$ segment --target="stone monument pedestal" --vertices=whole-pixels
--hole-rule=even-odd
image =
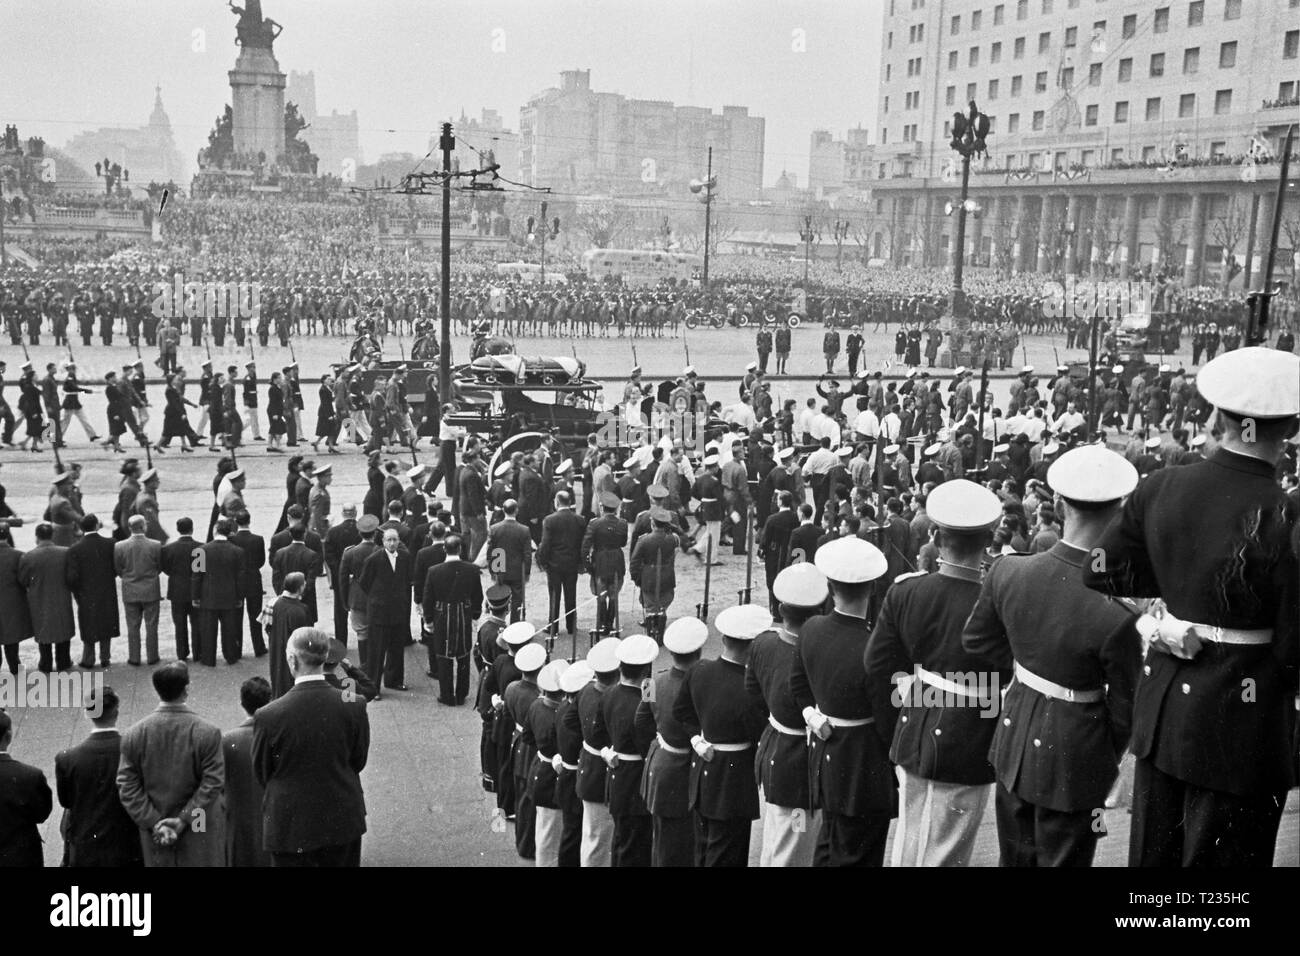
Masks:
[[[242,48],[234,69],[228,72],[232,95],[233,136],[235,153],[254,157],[264,152],[267,165],[274,164],[285,149],[284,128],[284,115],[286,76],[280,71],[277,60],[270,49],[246,46]]]

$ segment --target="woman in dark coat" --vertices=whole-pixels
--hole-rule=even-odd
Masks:
[[[286,431],[284,393],[281,382],[282,373],[274,372],[271,378],[267,395],[267,413],[269,429],[268,453],[283,453],[282,441]]]
[[[369,454],[367,473],[368,490],[363,500],[363,514],[372,515],[383,520],[384,516],[384,489],[385,475],[380,466],[380,453],[376,451]]]
[[[328,452],[337,454],[336,443],[339,427],[334,402],[334,380],[332,375],[328,374],[323,376],[319,391],[319,400],[315,439],[311,444],[314,450],[319,450],[319,442],[324,438]]]
[[[184,398],[184,371],[179,371],[167,377],[166,381],[163,426],[159,447],[167,447],[173,437],[179,438],[182,452],[192,452],[194,447],[200,440],[189,424],[184,406],[198,407],[193,402]]]
[[[19,412],[25,416],[27,437],[20,443],[21,447],[28,448],[30,442],[30,451],[41,452],[40,443],[44,434],[45,424],[40,390],[35,381],[34,372],[29,369],[19,380],[20,397],[18,404]]]
[[[18,576],[19,563],[23,553],[14,547],[12,536],[7,523],[0,521],[0,644],[4,649],[4,656],[11,674],[17,675],[19,667],[19,644],[34,635],[25,593]]]
[[[226,434],[226,419],[224,397],[225,373],[217,373],[212,380],[209,391],[210,434],[210,447],[215,449],[221,446],[219,439]]]
[[[275,530],[277,534],[288,526],[287,512],[290,507],[298,502],[297,487],[301,477],[300,468],[303,458],[299,455],[292,455],[287,462],[286,487],[286,498]]]

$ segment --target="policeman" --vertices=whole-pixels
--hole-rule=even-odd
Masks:
[[[558,772],[556,759],[559,755],[557,737],[557,712],[563,697],[560,681],[569,664],[566,660],[556,660],[546,664],[537,675],[537,684],[540,694],[526,713],[521,736],[524,746],[535,750],[529,770],[528,789],[535,808],[535,864],[539,867],[558,867],[563,827],[562,813],[558,802]]]
[[[962,649],[962,630],[980,592],[981,559],[992,538],[992,529],[1002,516],[1001,502],[991,491],[966,479],[955,479],[939,485],[926,499],[926,512],[938,530],[939,572],[900,575],[886,594],[863,660],[878,732],[892,736],[890,755],[899,779],[901,812],[893,846],[891,866],[967,866],[995,777],[987,756],[999,703],[1000,679],[987,659]]]
[[[599,750],[606,765],[606,803],[613,822],[611,861],[612,867],[647,867],[651,864],[652,822],[642,795],[642,779],[645,759],[653,737],[645,722],[638,723],[635,718],[643,696],[642,685],[649,680],[651,667],[658,653],[658,644],[647,635],[638,634],[621,641],[616,651],[619,668],[619,682],[603,695],[595,719],[590,743]]]
[[[968,651],[989,659],[1001,675],[1014,667],[1015,680],[1005,698],[989,753],[997,777],[996,806],[1001,866],[1089,866],[1103,830],[1098,828],[1098,814],[1116,777],[1130,734],[1133,693],[1140,665],[1136,615],[1124,606],[1087,590],[1078,575],[1084,566],[1107,556],[1096,547],[1107,527],[1119,514],[1121,499],[1138,484],[1138,472],[1124,457],[1094,444],[1067,451],[1051,468],[1048,475],[1065,522],[1062,540],[1042,554],[1007,556],[991,566],[961,640]]]
[[[882,866],[889,822],[897,813],[896,781],[888,756],[889,738],[875,727],[862,662],[871,627],[867,616],[875,591],[874,582],[888,571],[886,556],[869,543],[851,535],[819,546],[813,562],[828,578],[834,612],[810,619],[802,628],[790,680],[791,693],[811,733],[811,799],[823,811],[814,858],[814,866]]]
[[[505,716],[508,724],[512,723],[509,767],[503,770],[513,775],[515,796],[515,840],[517,852],[522,859],[531,860],[535,858],[535,807],[529,787],[530,773],[536,752],[535,742],[526,741],[524,723],[531,707],[540,695],[537,677],[547,662],[547,652],[541,644],[529,642],[516,652],[514,660],[520,676],[507,687],[503,695]]]
[[[1150,641],[1134,706],[1133,751],[1137,758],[1129,864],[1147,866],[1271,866],[1285,793],[1294,785],[1295,653],[1300,608],[1296,590],[1300,571],[1292,542],[1297,507],[1275,481],[1275,469],[1300,422],[1300,358],[1273,348],[1239,348],[1207,363],[1199,377],[1199,391],[1217,410],[1220,445],[1206,461],[1159,471],[1143,480],[1098,544],[1103,562],[1087,562],[1084,583],[1110,594],[1159,599],[1150,612],[1160,619]]]
[[[575,792],[583,806],[580,865],[584,867],[607,867],[611,865],[613,823],[606,801],[606,765],[599,749],[593,743],[598,712],[604,695],[618,683],[619,665],[617,654],[619,639],[608,636],[592,647],[585,660],[594,673],[595,679],[582,688],[578,695],[576,707],[563,716],[564,727],[582,737],[582,751],[579,756],[575,782]]]
[[[809,561],[785,567],[776,577],[771,591],[780,614],[780,623],[756,636],[749,654],[745,680],[746,691],[764,703],[768,724],[760,739],[756,756],[757,771],[765,805],[760,866],[811,866],[815,849],[818,819],[810,801],[808,749],[803,717],[790,692],[790,676],[804,622],[822,611],[830,593],[825,575]]]
[[[646,756],[640,794],[652,821],[651,867],[689,867],[695,864],[695,832],[689,804],[690,758],[690,732],[673,716],[673,708],[687,674],[699,661],[701,650],[708,637],[708,626],[697,617],[678,618],[666,627],[663,644],[672,658],[672,666],[655,675],[652,691],[644,695],[636,715],[638,733],[654,734]]]
[[[695,820],[695,866],[700,867],[747,867],[752,821],[760,816],[755,771],[755,748],[765,725],[762,703],[745,690],[745,666],[753,639],[771,626],[771,615],[761,606],[746,604],[725,609],[716,616],[715,624],[724,641],[721,657],[701,662],[687,673],[673,707],[673,716],[693,737],[688,800]]]

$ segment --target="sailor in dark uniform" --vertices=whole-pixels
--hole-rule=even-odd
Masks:
[[[1294,738],[1300,569],[1290,541],[1297,518],[1295,501],[1281,490],[1274,473],[1300,415],[1300,358],[1274,349],[1251,347],[1228,352],[1202,369],[1197,387],[1218,412],[1219,447],[1206,461],[1157,472],[1142,481],[1098,545],[1105,563],[1091,562],[1084,569],[1085,584],[1114,595],[1158,599],[1147,611],[1159,620],[1151,635],[1134,707],[1132,750],[1137,758],[1129,864],[1145,866],[1266,867],[1272,865],[1277,832],[1287,792],[1294,784]]]
[[[647,867],[651,865],[652,835],[651,818],[641,793],[645,759],[654,738],[649,726],[635,719],[643,695],[642,684],[649,679],[651,667],[658,653],[658,644],[646,635],[640,634],[623,639],[617,649],[620,681],[602,696],[589,743],[600,752],[606,766],[606,801],[613,824],[611,867]]]
[[[862,662],[871,627],[866,617],[876,591],[874,582],[888,571],[887,559],[875,546],[854,536],[833,540],[819,547],[813,562],[828,578],[835,609],[831,614],[812,618],[803,626],[790,678],[791,692],[811,732],[810,779],[812,803],[823,812],[813,864],[817,866],[882,866],[889,824],[897,811],[897,784],[888,756],[889,737],[875,727]]]
[[[1079,572],[1098,552],[1096,545],[1119,511],[1120,501],[1139,482],[1136,470],[1124,458],[1098,445],[1070,450],[1053,465],[1048,475],[1065,519],[1063,539],[1045,553],[1002,557],[990,567],[961,641],[967,650],[990,659],[1001,675],[1014,667],[1015,679],[1005,697],[989,754],[997,777],[996,806],[1001,866],[1090,866],[1101,829],[1097,817],[1114,782],[1129,739],[1134,687],[1139,677],[1140,653],[1136,612],[1085,588]]]
[[[775,578],[771,593],[781,615],[780,622],[754,639],[747,663],[745,685],[748,692],[762,703],[768,723],[759,742],[756,758],[757,772],[765,806],[760,866],[795,867],[812,866],[819,821],[810,800],[807,734],[800,711],[791,695],[789,678],[798,649],[799,634],[806,620],[823,612],[829,593],[826,576],[808,561],[785,567]]]
[[[690,733],[673,715],[674,704],[687,674],[699,661],[701,649],[708,638],[708,625],[694,616],[676,619],[665,629],[664,646],[670,653],[673,665],[655,675],[652,691],[644,695],[636,714],[637,726],[654,735],[647,754],[641,785],[641,796],[652,819],[652,844],[651,865],[655,867],[690,867],[694,865],[695,833],[689,803],[690,766],[691,762]]]
[[[613,824],[607,803],[606,776],[607,768],[599,749],[594,745],[596,720],[604,695],[617,685],[619,677],[617,651],[620,641],[616,638],[605,638],[592,647],[585,659],[594,672],[595,680],[585,686],[578,696],[576,711],[566,715],[565,720],[570,729],[579,729],[583,741],[575,784],[575,792],[583,804],[583,825],[579,864],[584,867],[609,867],[611,863]]]
[[[505,645],[505,651],[496,658],[485,676],[480,693],[480,713],[486,722],[490,717],[492,725],[492,746],[495,757],[495,769],[494,776],[498,810],[508,819],[515,817],[516,797],[511,759],[511,747],[513,736],[513,724],[505,713],[504,691],[521,676],[514,655],[533,638],[535,631],[527,622],[517,622],[502,630],[499,642]]]
[[[552,763],[556,774],[556,805],[560,811],[562,824],[558,850],[558,866],[574,868],[580,866],[583,812],[583,802],[576,794],[576,780],[582,746],[581,721],[569,717],[577,718],[577,702],[579,694],[593,680],[594,672],[584,659],[572,664],[560,674],[560,687],[564,696],[556,712],[556,755]]]
[[[1001,676],[987,657],[963,649],[962,630],[980,593],[981,559],[992,538],[992,529],[1002,516],[1001,502],[991,491],[966,479],[954,479],[937,487],[926,499],[926,512],[938,530],[939,572],[901,574],[886,594],[863,660],[877,729],[893,738],[889,759],[896,765],[900,788],[900,815],[894,838],[891,866],[967,866],[995,779],[987,756],[1000,701]]]
[[[524,723],[530,708],[540,695],[537,680],[538,674],[547,662],[547,652],[540,643],[528,643],[516,652],[514,661],[520,676],[507,687],[503,695],[504,713],[512,730],[509,772],[513,772],[515,796],[515,840],[517,852],[521,858],[532,861],[535,857],[535,810],[528,784],[536,747],[524,738]]]
[[[528,790],[535,809],[535,865],[539,867],[558,867],[563,821],[558,801],[558,774],[557,712],[563,697],[559,680],[569,665],[564,659],[546,663],[537,676],[537,685],[540,693],[525,715],[522,733],[523,744],[534,751],[528,774]]]
[[[498,762],[492,733],[494,712],[490,700],[490,694],[484,694],[496,659],[506,654],[506,646],[500,637],[509,624],[507,619],[511,592],[506,585],[492,585],[484,593],[488,616],[479,625],[472,654],[473,662],[479,678],[475,708],[479,711],[482,721],[480,748],[481,773],[484,789],[495,793]]]

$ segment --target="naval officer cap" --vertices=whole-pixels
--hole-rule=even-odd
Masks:
[[[500,609],[508,605],[512,595],[510,588],[506,585],[499,584],[489,587],[485,592],[485,599],[491,609]]]
[[[846,458],[851,457],[853,450],[849,445],[842,445],[835,453],[841,458]]]
[[[1009,444],[1003,442],[995,445],[992,449],[992,453],[996,455],[999,454],[1005,454],[1009,452]]]
[[[651,500],[659,500],[666,499],[669,494],[668,488],[660,484],[651,484],[647,490],[647,494]]]
[[[643,634],[636,634],[621,641],[615,655],[619,663],[636,666],[652,664],[657,657],[659,648],[653,638]]]
[[[693,365],[688,365],[682,372],[683,377],[687,377],[695,375],[696,371]]]
[[[541,644],[529,643],[515,654],[515,663],[521,673],[526,673],[538,671],[546,664],[546,650]]]
[[[883,449],[883,455],[896,455],[900,449],[899,445],[895,443],[891,443]]]
[[[556,693],[561,691],[561,678],[569,666],[567,661],[560,659],[548,663],[542,668],[538,675],[537,681],[539,689],[544,692]]]
[[[511,461],[503,461],[496,469],[494,473],[494,477],[499,478],[503,477],[510,472],[512,465]]]
[[[378,529],[380,523],[377,516],[370,514],[364,514],[358,520],[357,525],[358,531],[364,534],[372,533]]]
[[[882,576],[887,571],[887,562],[883,553],[873,545],[857,537],[847,537],[834,540],[818,548],[814,560],[815,566],[824,573],[829,580],[845,584],[856,584],[872,581]]]
[[[589,651],[586,657],[586,661],[595,673],[608,673],[618,670],[618,658],[617,653],[620,642],[619,638],[607,637],[598,642]]]
[[[1154,450],[1160,448],[1161,444],[1161,438],[1154,436],[1147,439],[1144,444],[1145,448],[1149,450]]]
[[[635,454],[624,461],[622,467],[625,469],[630,469],[634,467],[640,467],[640,461]]]
[[[1300,414],[1300,356],[1273,348],[1249,347],[1234,350],[1217,357],[1202,368],[1198,378],[1198,389],[1205,400],[1220,410],[1236,416],[1263,419],[1286,419]]]
[[[664,647],[672,653],[684,655],[693,653],[701,649],[708,638],[708,626],[696,617],[683,617],[674,621],[666,627],[663,639]]]
[[[332,464],[326,464],[315,469],[314,474],[317,478],[332,473]]]
[[[555,468],[555,474],[560,475],[565,475],[572,469],[573,463],[572,459],[567,458]]]
[[[807,608],[820,606],[826,601],[829,591],[826,575],[813,564],[805,561],[787,566],[778,573],[773,583],[772,594],[780,603],[796,607]]]
[[[243,469],[235,469],[228,473],[226,477],[232,482],[245,476],[245,473]],[[320,474],[319,470],[316,474]]]
[[[513,646],[520,646],[528,643],[536,633],[536,628],[528,622],[521,621],[510,624],[500,635],[502,640],[507,644]]]
[[[718,614],[715,620],[715,626],[723,636],[740,640],[752,640],[764,631],[771,628],[773,621],[772,616],[767,609],[753,604],[743,604],[725,609]]]
[[[1100,445],[1084,445],[1068,451],[1052,464],[1047,473],[1047,479],[1052,489],[1064,498],[1075,502],[1098,504],[1113,502],[1129,494],[1139,482],[1136,468],[1122,456]]]
[[[618,509],[622,502],[620,497],[612,492],[606,491],[601,493],[601,503],[603,507],[610,509]]]
[[[938,453],[942,446],[938,441],[924,448],[923,453],[926,456],[933,456]]]
[[[705,455],[702,461],[702,465],[706,467],[716,466],[719,462],[719,457],[715,454]]]
[[[1190,443],[1191,447],[1196,448],[1202,447],[1206,444],[1207,438],[1205,434],[1199,434],[1191,439]]]
[[[785,446],[777,454],[778,459],[783,462],[790,460],[794,456],[795,452],[793,446]]]
[[[406,471],[407,477],[414,479],[423,474],[425,470],[425,466],[421,464],[417,464]]]
[[[584,660],[580,660],[571,665],[561,673],[559,680],[560,688],[564,693],[573,694],[578,692],[594,678],[594,672],[591,666]]]
[[[966,479],[952,479],[937,486],[926,499],[926,513],[935,525],[948,530],[960,532],[985,530],[1000,520],[1002,513],[1002,503],[994,493],[981,485]]]
[[[1123,373],[1125,369],[1125,366],[1121,364],[1118,364],[1112,367],[1112,373],[1118,374]]]

